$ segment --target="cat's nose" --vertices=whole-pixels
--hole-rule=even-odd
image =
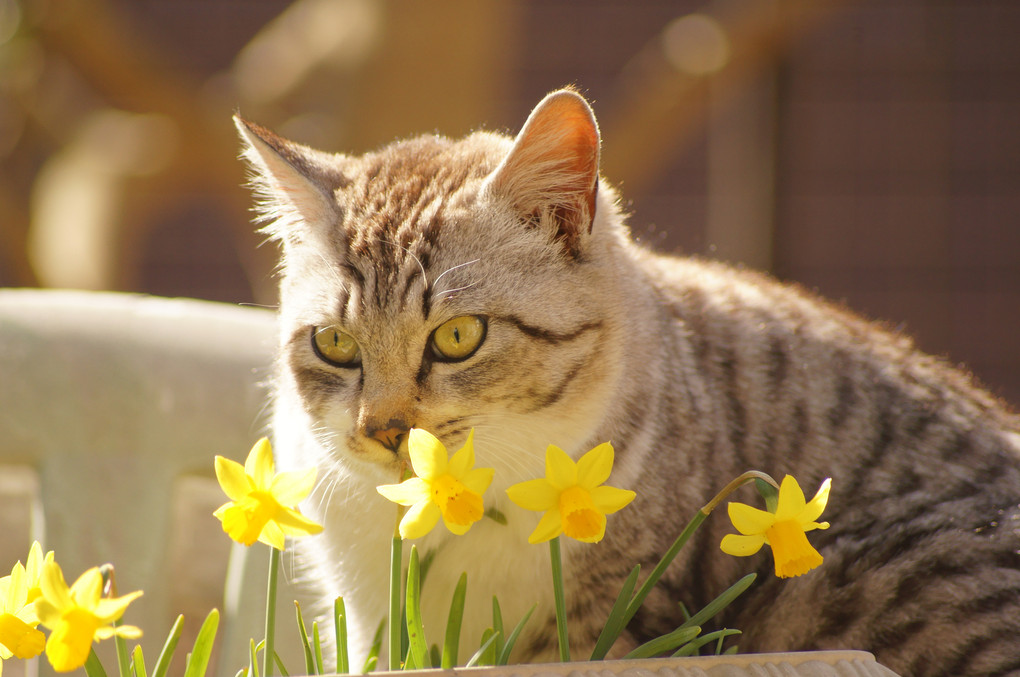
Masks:
[[[394,452],[398,451],[401,443],[409,431],[409,427],[404,422],[396,420],[391,420],[383,426],[366,431],[368,436],[376,440],[388,449]]]

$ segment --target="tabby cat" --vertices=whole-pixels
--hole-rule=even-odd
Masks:
[[[810,534],[825,563],[802,577],[778,580],[767,548],[751,559],[726,556],[718,544],[733,528],[721,510],[700,529],[613,649],[614,656],[683,622],[681,607],[697,609],[748,571],[758,570],[759,580],[717,623],[742,630],[738,646],[745,652],[843,648],[864,649],[901,675],[1020,675],[1020,425],[1016,416],[959,371],[914,349],[911,342],[789,285],[713,262],[659,255],[632,242],[614,191],[599,175],[600,135],[592,110],[579,94],[566,88],[541,100],[515,138],[479,131],[459,140],[423,135],[359,156],[322,153],[282,138],[257,125],[237,119],[266,233],[282,244],[281,343],[275,398],[274,442],[281,469],[319,466],[321,480],[305,511],[325,525],[325,533],[298,544],[302,582],[324,607],[342,593],[350,613],[354,666],[363,657],[387,606],[387,559],[396,508],[376,493],[376,485],[395,483],[411,426],[434,432],[453,453],[473,430],[478,467],[495,467],[495,480],[484,500],[508,519],[482,519],[464,536],[452,536],[441,524],[416,544],[434,555],[424,595],[426,629],[436,641],[444,629],[452,590],[462,571],[468,574],[468,609],[462,646],[478,646],[477,631],[491,624],[491,595],[497,595],[509,625],[539,602],[513,660],[554,660],[557,654],[547,548],[526,542],[539,517],[509,504],[505,488],[543,474],[546,445],[555,444],[576,458],[599,443],[611,440],[617,456],[610,484],[638,491],[634,503],[610,518],[606,538],[595,545],[564,539],[563,554],[573,654],[586,656],[621,582],[636,562],[647,572],[697,509],[737,474],[749,469],[796,476],[810,496],[826,477],[833,478],[826,530]],[[734,498],[756,504],[749,487]]]

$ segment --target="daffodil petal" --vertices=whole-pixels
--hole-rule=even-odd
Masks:
[[[45,598],[57,607],[64,607],[69,606],[73,603],[65,580],[59,565],[55,561],[44,566],[42,575],[40,579],[40,584]]]
[[[538,478],[513,485],[507,489],[507,496],[518,506],[527,510],[538,511],[547,511],[557,508],[560,491],[544,478]]]
[[[111,623],[121,617],[130,603],[142,595],[142,591],[136,591],[114,598],[106,598],[100,599],[93,610],[95,616],[104,623]]]
[[[763,535],[746,535],[728,534],[722,538],[720,545],[721,550],[725,553],[734,556],[749,556],[757,553],[766,542]]]
[[[614,464],[614,450],[611,444],[607,442],[598,445],[583,455],[577,463],[577,484],[589,490],[602,484],[608,480]]]
[[[546,453],[546,478],[556,489],[561,490],[574,486],[578,483],[577,479],[578,475],[576,464],[565,451],[554,445],[548,445]]]
[[[546,512],[540,520],[539,523],[528,539],[530,544],[535,544],[548,541],[560,535],[563,530],[561,515],[558,509],[554,509]]]
[[[617,512],[634,500],[637,494],[633,491],[602,485],[604,486],[597,486],[591,490],[590,494],[595,507],[598,511],[604,514],[611,514]]]
[[[445,515],[443,515],[442,519],[445,526],[449,531],[455,535],[463,535],[467,533],[473,523],[460,525],[447,520]]]
[[[321,532],[323,529],[322,525],[304,516],[294,509],[282,507],[273,520],[278,524],[285,535],[294,536],[300,536],[313,535]]]
[[[432,501],[422,501],[412,506],[404,516],[399,525],[399,532],[402,539],[415,539],[425,535],[435,527],[441,516],[441,510]]]
[[[10,575],[3,578],[4,585],[0,589],[4,594],[0,595],[0,613],[6,612],[11,613],[25,604],[27,596],[27,575],[24,567],[19,561],[13,567]]]
[[[90,608],[97,605],[102,596],[103,582],[102,575],[98,567],[92,567],[81,574],[70,587],[70,596],[77,603]]]
[[[264,437],[257,442],[250,451],[245,464],[245,472],[252,478],[257,489],[267,490],[271,485],[275,471],[271,445],[268,439]]]
[[[219,483],[225,494],[233,501],[238,501],[243,498],[252,490],[252,486],[243,466],[235,461],[221,456],[215,456],[215,472]]]
[[[466,473],[461,479],[465,487],[482,496],[490,486],[494,476],[495,468],[473,468]]]
[[[274,521],[269,521],[263,527],[256,540],[283,552],[285,548],[285,533],[278,523]]]
[[[447,472],[454,477],[463,481],[463,477],[472,469],[475,463],[475,457],[473,447],[473,440],[474,428],[469,431],[468,437],[464,445],[456,452],[451,456],[448,463]]]
[[[273,478],[270,487],[270,491],[281,505],[289,507],[294,507],[307,497],[313,488],[317,474],[317,469],[313,467],[305,471],[297,471],[281,472]]]
[[[143,633],[137,626],[123,625],[117,627],[107,626],[103,627],[97,630],[95,634],[95,639],[107,639],[113,637],[120,637],[128,639],[136,639],[141,637]]]
[[[414,471],[418,477],[428,481],[433,480],[447,472],[448,462],[446,449],[436,437],[427,431],[417,428],[412,428],[409,433],[408,449]]]
[[[831,478],[825,479],[813,498],[807,504],[798,517],[798,520],[804,522],[815,522],[825,509],[830,491],[831,485]],[[817,526],[814,528],[826,528]]]
[[[797,481],[792,475],[786,475],[782,481],[780,487],[778,501],[778,506],[775,514],[777,520],[795,519],[804,511],[806,504],[804,494]]]
[[[730,502],[727,507],[728,514],[735,528],[743,535],[752,535],[761,534],[776,521],[776,517],[771,513],[757,509],[742,503]]]
[[[411,506],[423,501],[429,500],[430,496],[429,484],[419,477],[412,477],[399,484],[377,486],[377,492],[389,500],[400,505]]]

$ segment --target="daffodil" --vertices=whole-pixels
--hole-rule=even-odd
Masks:
[[[775,572],[778,577],[785,578],[804,574],[823,563],[823,556],[807,541],[806,532],[830,527],[827,522],[817,522],[826,505],[832,480],[826,479],[810,502],[806,502],[804,494],[795,478],[787,474],[780,486],[776,513],[760,510],[744,504],[732,502],[728,504],[728,513],[734,526],[741,534],[727,534],[719,545],[723,551],[734,556],[747,556],[756,554],[765,543],[771,546],[775,563]]]
[[[603,539],[606,527],[606,515],[614,513],[629,504],[635,497],[635,492],[604,485],[612,470],[614,459],[614,448],[608,443],[603,443],[586,453],[575,463],[565,451],[553,445],[548,446],[546,454],[546,477],[514,484],[507,491],[509,498],[522,508],[545,513],[528,540],[533,544],[548,541],[562,534],[579,541],[594,543]]]
[[[86,570],[69,588],[58,564],[49,560],[43,565],[41,579],[41,595],[34,603],[36,616],[41,624],[51,630],[45,649],[48,660],[57,672],[67,672],[85,665],[93,642],[116,636],[132,639],[140,637],[142,632],[136,627],[124,625],[114,627],[114,622],[120,619],[129,604],[143,593],[138,591],[116,598],[103,598],[103,581],[101,571],[96,567]]]
[[[410,508],[402,518],[398,529],[402,539],[415,539],[428,533],[442,519],[446,527],[455,535],[462,535],[484,515],[482,496],[492,482],[494,468],[474,468],[473,429],[462,448],[448,458],[446,447],[433,435],[423,429],[411,428],[408,439],[408,449],[415,476],[398,484],[377,486],[379,493],[389,500]]]
[[[19,561],[14,566],[10,575],[0,578],[0,672],[2,672],[2,660],[13,658],[26,659],[36,657],[43,651],[45,644],[45,636],[37,629],[38,621],[34,606],[29,598],[29,578],[23,564]]]
[[[252,448],[244,465],[221,456],[215,457],[215,471],[221,487],[231,500],[217,509],[213,514],[222,521],[223,530],[234,540],[249,547],[257,540],[283,551],[286,536],[303,536],[322,532],[322,526],[302,516],[295,506],[311,492],[315,482],[316,470],[285,472],[276,474],[270,441],[263,437]]]
[[[20,561],[15,564],[10,575],[0,578],[0,673],[2,673],[2,660],[13,657],[21,659],[33,658],[43,652],[46,637],[37,628],[39,622],[36,615],[34,601],[41,595],[40,580],[43,563],[53,561],[53,551],[48,552],[44,558],[39,542],[33,542],[25,566]]]

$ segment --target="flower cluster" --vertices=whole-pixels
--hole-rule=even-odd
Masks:
[[[138,591],[118,597],[105,570],[93,566],[68,585],[52,551],[44,555],[40,543],[33,543],[25,565],[17,561],[9,575],[0,578],[0,676],[4,659],[32,659],[44,653],[56,672],[66,672],[85,666],[89,676],[106,672],[90,670],[93,643],[110,638],[133,639],[141,636],[140,628],[119,623],[128,606],[143,593]],[[821,564],[823,557],[808,541],[805,533],[830,526],[817,521],[826,507],[831,483],[827,478],[809,502],[794,477],[786,476],[778,487],[769,477],[752,471],[735,480],[693,518],[674,544],[636,592],[637,569],[629,577],[605,627],[621,631],[677,552],[714,507],[737,487],[755,478],[766,501],[766,511],[731,501],[727,510],[738,534],[725,535],[719,547],[734,557],[754,555],[767,543],[772,549],[777,577],[801,576]],[[506,496],[519,507],[543,514],[528,539],[531,544],[549,542],[561,659],[569,660],[559,543],[561,535],[586,543],[598,543],[606,536],[607,516],[624,508],[636,498],[635,492],[606,485],[614,465],[613,445],[603,442],[574,461],[567,452],[551,444],[545,454],[545,476],[511,485]],[[272,676],[276,570],[287,539],[320,533],[322,526],[302,515],[297,506],[315,487],[316,470],[276,473],[269,441],[261,438],[251,449],[244,465],[217,455],[215,473],[229,500],[214,512],[228,537],[249,547],[257,540],[271,547],[270,584],[268,588],[266,638],[262,644],[264,677]],[[433,434],[412,428],[407,441],[413,474],[399,483],[377,487],[381,495],[407,509],[401,519],[391,555],[391,578],[399,575],[401,540],[421,538],[441,521],[454,535],[463,535],[486,515],[483,496],[493,481],[494,468],[475,468],[473,432],[452,456]],[[408,630],[413,641],[405,666],[428,667],[418,605],[419,570],[416,552],[412,549],[408,583]],[[634,650],[650,656],[663,649],[662,639],[676,647],[699,634],[700,628],[682,628]],[[720,596],[726,602],[740,594],[754,578],[751,573]],[[604,631],[592,658],[602,658],[617,635]],[[401,651],[399,626],[395,617],[390,620],[391,655]],[[338,641],[338,672],[346,672],[346,646]],[[525,617],[500,651],[504,661]],[[341,627],[342,598],[337,600],[337,638],[346,633]],[[722,630],[704,637],[723,637],[736,631]],[[206,623],[215,631],[215,609]],[[400,656],[391,656],[391,667],[400,666]],[[144,667],[133,664],[134,674],[145,674]],[[399,610],[399,600],[393,598],[390,608]],[[211,637],[204,648],[207,659],[212,643]]]
[[[514,484],[506,491],[511,501],[525,509],[545,513],[528,541],[534,544],[548,541],[562,534],[582,542],[595,543],[601,541],[605,534],[606,516],[623,508],[635,498],[635,492],[602,485],[608,480],[614,461],[613,447],[605,442],[589,451],[576,463],[560,448],[550,444],[546,453],[546,477]],[[464,535],[484,514],[482,495],[491,483],[494,473],[493,468],[474,468],[473,430],[462,448],[448,458],[446,448],[435,436],[421,429],[411,429],[408,441],[408,450],[415,475],[398,484],[379,486],[378,490],[384,497],[402,506],[412,506],[400,521],[399,532],[403,539],[414,539],[425,535],[441,520],[455,535]]]
[[[25,566],[19,561],[14,566],[10,575],[0,578],[0,660],[13,658],[26,659],[45,653],[55,671],[66,672],[82,667],[88,658],[93,642],[116,636],[134,638],[141,637],[141,630],[132,626],[114,626],[131,602],[143,593],[134,592],[122,597],[104,596],[103,576],[97,566],[87,570],[71,586],[67,585],[60,567],[55,561],[52,551],[43,556],[41,545],[37,542],[32,545]],[[51,631],[48,638],[38,629],[40,625]]]

